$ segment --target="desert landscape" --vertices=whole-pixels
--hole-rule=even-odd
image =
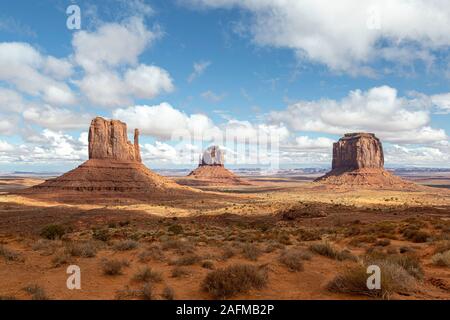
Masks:
[[[141,164],[138,129],[133,144],[128,141],[126,123],[97,117],[92,121],[89,132],[89,160],[63,176],[45,180],[38,177],[2,177],[0,184],[0,299],[168,299],[450,299],[450,172],[385,171],[382,143],[375,135],[363,133],[347,134],[334,144],[332,170],[325,175],[308,172],[267,176],[238,176],[227,170],[219,147],[208,148],[203,154],[198,168],[187,176],[162,177]],[[381,290],[368,290],[366,267],[374,264],[381,267]],[[81,290],[67,290],[68,265],[80,266],[81,274]]]
[[[344,316],[393,315],[383,307],[396,309],[406,318],[420,308],[431,318],[450,302],[450,49],[450,1],[413,0],[102,0],[0,1],[0,305],[16,316],[23,310],[38,316],[92,315],[83,305],[101,304],[96,310],[104,319],[107,311],[122,317],[162,314],[164,318],[289,318],[310,313],[318,316],[326,312]],[[43,312],[22,306],[30,303]]]

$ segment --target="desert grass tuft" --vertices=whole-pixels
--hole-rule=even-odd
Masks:
[[[114,259],[109,260],[104,258],[101,262],[101,267],[104,275],[108,275],[112,276],[117,275],[121,275],[122,273],[123,267],[127,266],[128,264],[126,261]]]
[[[268,279],[267,271],[265,268],[252,265],[242,264],[237,264],[213,271],[210,272],[202,282],[202,289],[212,295],[214,298],[221,299],[229,298],[241,293],[244,293],[252,289],[262,289],[267,285]]]
[[[145,267],[137,271],[137,273],[133,276],[133,280],[135,281],[144,282],[161,282],[163,278],[161,273],[157,271],[152,270],[150,267]]]
[[[449,250],[442,253],[436,253],[436,254],[432,256],[432,263],[437,266],[446,267],[450,267],[450,250]]]

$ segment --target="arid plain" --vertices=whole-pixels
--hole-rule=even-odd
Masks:
[[[16,193],[18,189],[43,182],[35,178],[5,178],[1,180],[2,194],[0,198],[0,296],[4,299],[208,299],[216,298],[257,299],[366,299],[370,298],[413,299],[450,299],[450,269],[444,255],[450,248],[450,190],[444,186],[450,185],[450,173],[421,173],[409,172],[406,178],[417,182],[419,186],[411,190],[332,187],[313,181],[318,175],[244,177],[250,185],[212,185],[196,187],[201,191],[173,196],[138,199],[134,197],[86,196],[82,200],[69,194],[61,201],[55,201],[51,195],[39,196]],[[346,278],[361,271],[361,266],[371,259],[389,265],[394,277],[383,292],[371,292],[355,283],[363,280]],[[230,266],[253,267],[249,272],[255,277],[246,288],[234,288],[232,283],[226,288],[208,290],[208,281],[219,281],[210,274],[220,277]],[[66,267],[71,264],[80,265],[82,290],[68,290]],[[176,181],[189,179],[173,177]]]

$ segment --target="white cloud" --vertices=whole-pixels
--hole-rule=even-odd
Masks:
[[[217,94],[210,90],[209,90],[202,93],[201,92],[201,97],[208,101],[213,103],[217,103],[223,100],[225,96],[225,94]]]
[[[346,0],[338,1],[316,0],[186,0],[184,2],[210,8],[241,8],[252,13],[253,18],[248,22],[253,41],[259,45],[293,49],[299,58],[327,65],[331,70],[359,74],[374,75],[375,71],[371,63],[381,59],[401,64],[415,59],[422,60],[428,65],[434,58],[434,50],[448,47],[450,43],[450,9],[446,1],[411,0]]]
[[[386,161],[387,163],[399,165],[407,165],[438,166],[443,165],[447,166],[450,161],[450,149],[445,149],[438,146],[424,146],[414,147],[404,146],[393,144],[395,145],[389,145],[385,147]]]
[[[72,110],[60,108],[56,108],[49,105],[40,105],[38,106],[33,106],[26,109],[23,113],[24,120],[33,123],[37,124],[42,127],[55,130],[87,129],[92,118],[92,115],[77,112]]]
[[[0,140],[0,152],[8,152],[14,150],[14,146],[5,141]]]
[[[125,81],[126,85],[129,89],[129,92],[139,98],[151,99],[163,92],[171,92],[174,88],[171,77],[167,71],[158,67],[141,64],[135,69],[129,69],[125,74]]]
[[[431,96],[431,100],[433,104],[434,105],[441,111],[446,113],[450,113],[450,93],[443,93],[445,94],[441,94],[433,95]]]
[[[200,138],[205,134],[209,136],[218,130],[207,116],[200,114],[187,115],[179,110],[174,108],[169,103],[163,103],[153,106],[136,106],[123,109],[117,109],[113,111],[113,117],[120,119],[126,122],[130,128],[139,128],[143,134],[145,134],[162,139],[170,139],[178,133],[185,135],[195,135]]]
[[[168,144],[157,141],[156,140],[155,144],[144,144],[141,149],[142,154],[142,158],[146,161],[153,161],[175,163],[178,159],[178,154],[176,149],[172,146]]]
[[[209,61],[201,61],[199,62],[195,62],[193,65],[193,72],[189,75],[188,80],[189,83],[193,82],[195,79],[202,75],[211,64],[211,62]]]
[[[39,135],[39,139],[35,139],[35,143],[18,145],[12,145],[8,143],[0,143],[0,148],[1,156],[0,161],[12,163],[13,162],[17,163],[21,162],[32,163],[51,163],[63,161],[76,162],[86,160],[87,156],[87,151],[86,147],[76,139],[69,135],[60,132],[44,129]]]
[[[117,107],[131,104],[135,98],[151,99],[162,93],[171,92],[174,88],[172,79],[166,70],[152,65],[138,64],[139,57],[143,52],[159,35],[158,31],[147,29],[142,18],[133,17],[126,23],[108,23],[101,26],[94,32],[81,31],[76,33],[72,41],[75,53],[74,59],[83,69],[85,73],[82,79],[74,82],[79,86],[81,91],[93,105],[103,107]]]
[[[60,80],[61,76],[68,76],[71,72],[71,67],[67,61],[48,56],[43,56],[35,49],[27,43],[9,42],[4,42],[0,44],[0,81],[4,81],[12,85],[20,91],[30,95],[36,96],[49,103],[60,105],[67,105],[76,103],[76,99],[74,94],[68,85]],[[57,70],[58,67],[62,69]]]
[[[2,88],[0,86],[0,110],[3,111],[12,112],[10,113],[20,112],[25,108],[26,104],[26,103],[20,94],[13,90]]]
[[[75,53],[75,60],[77,64],[83,67],[86,72],[93,73],[121,65],[136,65],[138,61],[138,57],[152,41],[158,37],[158,34],[147,29],[141,18],[132,18],[126,24],[112,23],[108,23],[101,26],[95,32],[79,31],[74,35],[72,43]]]
[[[381,138],[387,141],[410,143],[424,143],[448,139],[445,130],[430,128],[430,112],[426,105],[416,104],[414,99],[410,101],[406,98],[398,97],[396,89],[386,86],[372,88],[367,91],[356,90],[352,91],[344,98],[338,101],[329,99],[324,99],[313,101],[302,101],[289,105],[286,110],[270,112],[269,119],[272,123],[285,123],[294,130],[320,132],[341,135],[348,132],[363,131],[374,132]]]
[[[333,140],[325,137],[311,138],[307,136],[300,136],[295,138],[295,147],[306,150],[331,150],[334,142]]]

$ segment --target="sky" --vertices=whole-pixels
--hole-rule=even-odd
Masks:
[[[144,161],[150,168],[190,168],[196,166],[200,152],[212,144],[220,145],[226,151],[226,165],[232,167],[326,167],[331,165],[332,144],[347,132],[374,132],[383,142],[387,166],[450,167],[450,51],[450,8],[446,0],[344,0],[340,1],[310,0],[202,0],[147,1],[139,0],[69,1],[65,0],[17,1],[0,0],[0,172],[21,171],[51,172],[68,170],[87,160],[87,133],[91,119],[97,116],[121,120],[127,123],[131,139],[133,128],[141,130],[140,144]]]

